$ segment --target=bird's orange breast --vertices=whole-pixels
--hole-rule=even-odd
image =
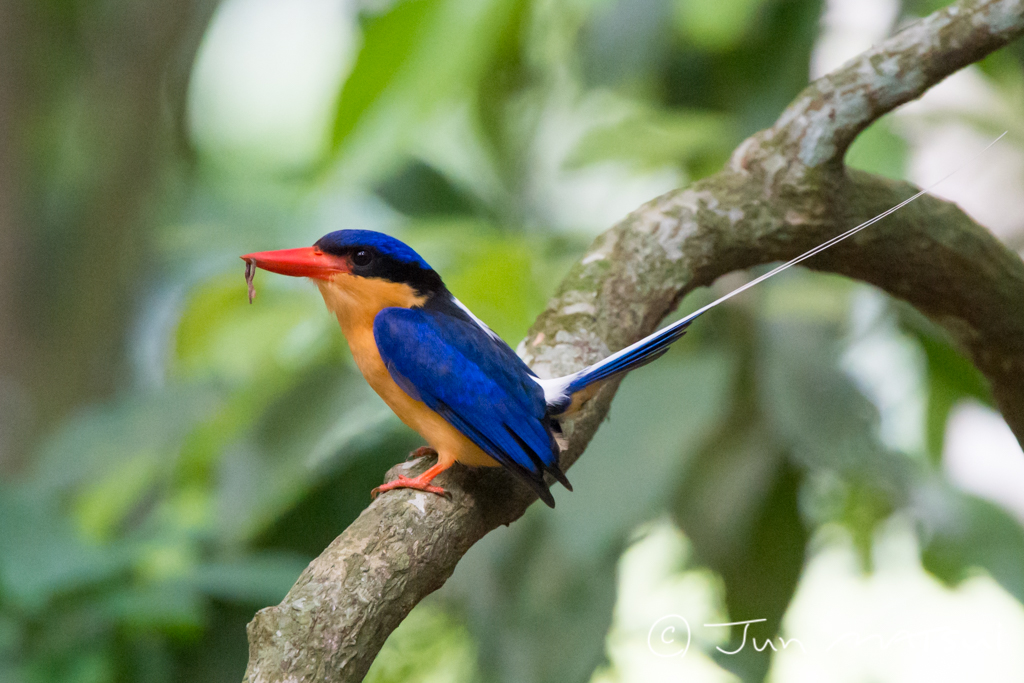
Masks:
[[[373,320],[383,308],[396,307],[410,308],[424,304],[425,298],[408,285],[375,278],[366,278],[340,272],[330,281],[316,281],[327,307],[337,318],[357,366],[367,382],[404,423],[419,433],[439,455],[439,462],[449,464],[454,460],[473,466],[497,466],[498,463],[476,446],[472,441],[424,403],[409,396],[392,378],[380,356],[373,333]]]

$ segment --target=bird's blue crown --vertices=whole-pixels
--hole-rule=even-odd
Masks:
[[[322,237],[315,245],[329,253],[337,253],[358,247],[368,247],[383,255],[405,264],[418,266],[425,270],[432,270],[425,260],[409,246],[395,238],[379,232],[367,230],[346,229],[332,232]]]

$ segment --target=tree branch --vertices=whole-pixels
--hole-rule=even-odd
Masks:
[[[541,377],[570,373],[650,333],[686,293],[732,271],[795,256],[912,195],[914,187],[843,169],[842,153],[858,133],[881,115],[921,94],[940,79],[1024,34],[1024,5],[1021,0],[961,1],[915,24],[806,88],[773,126],[742,143],[723,172],[644,205],[598,239],[569,274],[519,350]],[[360,681],[389,634],[421,599],[444,583],[468,548],[490,530],[519,518],[534,497],[503,471],[456,469],[442,475],[453,500],[407,490],[379,497],[305,571],[280,605],[259,611],[249,626],[250,658],[245,681]],[[807,262],[808,266],[869,282],[911,303],[953,333],[991,383],[996,400],[1017,437],[1024,443],[1024,278],[1024,262],[951,204],[926,196],[877,226]],[[567,468],[579,457],[609,408],[616,386],[606,386],[566,428],[569,444],[561,463]],[[408,462],[391,470],[392,477],[424,465]]]

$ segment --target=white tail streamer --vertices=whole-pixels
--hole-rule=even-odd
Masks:
[[[970,159],[954,170],[912,196],[887,210],[781,265],[726,294],[691,314],[683,320],[692,320],[705,312],[731,298],[809,258],[829,248],[880,221],[924,195],[927,194],[974,162],[998,142],[1009,132],[1005,131],[993,140],[989,144]]]
[[[810,250],[731,291],[672,324],[655,332],[641,340],[572,375],[551,379],[536,379],[543,389],[549,409],[560,412],[568,409],[572,403],[572,395],[596,382],[621,374],[653,360],[684,334],[687,327],[692,321],[704,313],[743,292],[769,279],[875,224],[926,194],[974,162],[1008,133],[1004,132],[968,161],[919,192],[876,216],[834,237]]]

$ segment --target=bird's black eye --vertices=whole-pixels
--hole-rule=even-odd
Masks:
[[[365,249],[359,249],[354,252],[352,256],[352,262],[355,266],[362,267],[369,265],[373,258],[373,256],[371,252]]]

